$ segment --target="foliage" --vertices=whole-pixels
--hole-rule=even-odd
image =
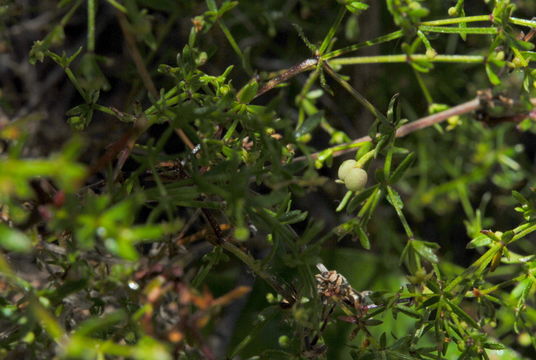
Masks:
[[[46,124],[37,111],[19,112],[7,86],[0,100],[10,121],[0,120],[0,248],[0,352],[3,357],[33,359],[174,359],[257,358],[450,359],[531,358],[536,354],[535,259],[536,204],[534,149],[536,75],[533,39],[536,23],[527,12],[531,6],[507,0],[490,0],[478,6],[458,1],[387,0],[384,4],[354,0],[330,1],[199,2],[128,0],[64,0],[55,5],[41,3],[41,10],[55,13],[47,33],[26,50],[35,69],[54,64],[77,95],[65,100],[65,120],[73,130],[60,149],[35,156],[28,123]],[[352,152],[352,171],[359,174],[358,185],[337,184],[338,156]],[[31,10],[9,3],[1,8],[2,28],[14,29],[12,16],[25,17]],[[107,135],[105,147],[94,146],[94,128]],[[111,51],[104,45],[114,39],[110,31],[120,32],[119,45]],[[74,27],[84,27],[83,44],[76,40]],[[372,51],[358,56],[346,56],[361,49]],[[355,42],[362,32],[371,38]],[[363,73],[349,70],[367,65]],[[416,114],[431,115],[418,121]]]

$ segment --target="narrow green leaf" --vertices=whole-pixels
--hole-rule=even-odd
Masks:
[[[358,225],[356,230],[357,230],[358,235],[360,243],[363,248],[367,250],[370,250],[370,241],[366,233],[366,232],[361,225]]]
[[[320,123],[324,117],[324,111],[320,111],[316,113],[307,118],[295,132],[294,136],[296,137],[294,138],[299,138],[304,135],[311,133]]]
[[[373,194],[375,190],[380,185],[374,185],[360,192],[352,198],[350,202],[347,207],[347,211],[350,213],[355,211],[363,201]]]
[[[65,332],[59,323],[48,310],[43,307],[36,299],[31,305],[32,311],[35,317],[38,319],[39,323],[48,334],[53,340],[59,341]]]
[[[277,220],[283,224],[292,224],[303,221],[307,218],[308,214],[308,212],[303,212],[299,210],[293,210],[288,212],[277,218]]]
[[[467,244],[466,248],[470,249],[479,247],[486,246],[492,243],[492,240],[487,236],[483,234],[479,234],[478,236],[473,239]]]
[[[74,335],[75,336],[88,336],[100,331],[104,330],[126,319],[128,314],[122,309],[104,315],[99,318],[91,318],[81,323],[78,327]]]
[[[237,97],[238,102],[242,104],[248,104],[254,99],[258,89],[258,84],[256,81],[252,81],[247,84],[238,92]]]
[[[10,251],[19,252],[27,252],[31,250],[31,240],[22,232],[18,230],[8,227],[6,224],[0,223],[0,246],[6,250]]]
[[[391,186],[387,186],[387,199],[392,206],[399,210],[403,209],[404,205],[402,200],[401,199],[399,194]]]
[[[501,350],[506,349],[506,346],[502,345],[504,344],[497,343],[487,342],[483,344],[484,348],[495,350]]]
[[[434,252],[432,248],[428,246],[423,242],[418,240],[410,240],[412,241],[412,245],[416,252],[421,256],[432,263],[438,263],[439,260],[437,256]]]
[[[390,184],[394,184],[398,182],[413,163],[414,162],[416,157],[414,153],[409,153],[393,172],[390,178],[389,177],[389,182]]]
[[[497,85],[501,84],[501,81],[497,74],[494,71],[491,64],[486,64],[485,67],[486,73],[488,77],[488,78],[493,85]]]
[[[354,14],[359,14],[359,13],[368,9],[369,5],[366,4],[358,1],[354,1],[346,5],[346,9],[350,12]]]
[[[528,200],[520,193],[514,190],[512,191],[512,195],[520,204],[525,205],[529,204]]]

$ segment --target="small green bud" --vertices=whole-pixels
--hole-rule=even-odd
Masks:
[[[521,346],[525,347],[530,346],[531,342],[531,337],[527,332],[523,332],[519,334],[518,338],[518,342]]]
[[[312,135],[310,133],[306,133],[298,138],[297,140],[302,143],[307,143],[312,140]]]
[[[280,346],[283,347],[288,347],[290,343],[290,340],[288,336],[284,335],[282,336],[280,336],[278,340]]]
[[[250,234],[249,230],[245,227],[236,227],[234,231],[234,237],[239,241],[244,241],[248,239],[250,235]]]
[[[524,67],[526,66],[526,62],[521,58],[517,56],[512,60],[512,62],[515,68],[519,68]]]
[[[451,16],[457,16],[457,11],[456,7],[450,7],[448,10],[448,15]]]
[[[426,51],[426,56],[429,58],[435,58],[433,57],[437,56],[437,52],[435,51],[436,50],[431,48]]]
[[[277,302],[277,300],[273,293],[267,293],[266,295],[266,299],[268,303],[273,304]]]
[[[229,86],[227,85],[222,85],[219,89],[221,95],[223,96],[227,95],[230,91],[231,90]]]

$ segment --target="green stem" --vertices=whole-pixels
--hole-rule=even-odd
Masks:
[[[125,14],[127,13],[127,11],[125,7],[121,4],[119,3],[115,0],[107,0],[107,2],[121,12]]]
[[[384,115],[377,110],[372,103],[371,103],[356,90],[346,81],[340,76],[326,63],[323,63],[324,68],[328,73],[331,76],[345,89],[357,100],[369,111],[378,119],[384,118]]]
[[[353,194],[353,192],[351,191],[347,191],[341,202],[337,208],[336,207],[336,212],[339,212],[343,210],[346,206]]]
[[[218,19],[218,24],[220,28],[226,37],[231,46],[241,61],[243,66],[247,73],[251,75],[253,71],[252,70],[248,65],[248,64],[240,48],[234,38],[228,27],[225,24],[222,19]]]
[[[417,33],[417,35],[421,41],[422,41],[425,46],[427,54],[429,52],[433,52],[435,56],[436,52],[431,45],[429,41],[421,30],[420,29]]]
[[[97,104],[93,104],[93,108],[98,111],[102,112],[115,117],[118,118],[117,114],[109,108],[108,107]]]
[[[85,92],[78,81],[78,80],[72,71],[69,67],[65,67],[64,70],[69,79],[82,97],[86,103],[90,103],[90,101]]]
[[[296,98],[296,104],[300,106],[301,108],[303,100],[305,99],[306,95],[310,90],[318,78],[320,74],[320,67],[316,67],[314,71],[310,74],[307,80],[303,86],[302,89],[299,94]]]
[[[516,284],[527,277],[528,276],[524,273],[512,279],[507,280],[495,285],[485,289],[479,289],[480,294],[485,295],[487,295],[498,290],[502,288],[511,286]],[[475,297],[472,292],[470,292],[465,296],[468,297]]]
[[[338,30],[339,26],[343,19],[346,12],[346,7],[342,6],[333,25],[330,28],[319,49],[318,53],[321,55],[325,52],[331,42],[331,41],[335,35],[337,30]]]
[[[444,25],[464,23],[472,22],[489,21],[491,20],[490,15],[479,15],[475,16],[472,16],[452,18],[443,19],[431,21],[422,22],[421,25],[432,26]]]
[[[69,22],[72,17],[78,8],[82,3],[82,0],[78,0],[71,8],[68,12],[62,19],[60,22],[60,26],[63,27],[65,27]]]
[[[164,103],[167,105],[172,105],[167,102],[173,97],[173,96],[177,94],[178,88],[179,87],[175,86],[165,93],[164,98],[157,102],[160,104]],[[145,114],[148,115],[152,114],[158,107],[157,105],[153,105],[151,106],[145,110]]]
[[[511,243],[520,239],[535,231],[536,231],[536,225],[533,225],[527,228],[515,235],[513,237],[509,243]]]
[[[88,0],[87,5],[88,26],[88,30],[87,41],[88,51],[92,53],[95,51],[95,27],[96,7],[95,0]]]
[[[321,57],[323,60],[327,60],[362,48],[375,45],[397,39],[403,36],[403,31],[396,31],[391,33],[381,36],[375,39],[348,46],[344,48],[333,51],[329,53],[325,54]]]
[[[492,247],[472,264],[461,274],[454,279],[445,287],[444,292],[449,292],[451,291],[464,280],[468,277],[468,275],[486,266],[500,249],[499,247]]]
[[[536,20],[531,20],[523,19],[512,17],[510,17],[509,20],[512,23],[516,25],[525,26],[533,28],[536,28]]]
[[[423,80],[421,75],[417,70],[413,69],[415,75],[418,83],[429,106],[430,105],[433,103],[433,99],[430,93]]]
[[[359,168],[363,168],[368,161],[373,158],[376,152],[376,150],[374,149],[365,154],[360,158],[357,161],[354,166],[355,167]]]
[[[434,29],[439,30],[436,32],[470,33],[475,30],[477,34],[488,33],[494,34],[493,30],[488,30],[493,28],[457,28],[437,27],[440,25],[444,25],[484,21],[490,21],[490,15],[480,15],[474,16],[453,18],[443,19],[432,21],[423,22],[419,28],[419,30],[433,32],[429,29]],[[326,60],[366,47],[375,45],[397,39],[403,37],[403,32],[399,30],[379,37],[375,39],[348,46],[344,48],[333,51],[323,55],[322,59]],[[531,27],[536,27],[536,21],[522,19],[510,18],[510,21],[515,24]]]
[[[423,31],[445,33],[470,34],[497,34],[497,28],[479,27],[470,28],[448,27],[441,27],[436,25],[444,25],[483,21],[492,21],[491,15],[477,15],[479,16],[460,17],[423,22],[419,29]],[[328,60],[362,48],[375,45],[400,38],[404,35],[402,31],[397,31],[381,36],[375,39],[348,46],[328,53],[321,56],[321,60]],[[517,25],[536,28],[536,21],[510,17],[510,22]],[[482,62],[482,58],[476,59],[468,58],[468,62]]]
[[[398,54],[396,55],[364,56],[360,57],[352,57],[333,59],[328,62],[332,65],[343,65],[362,64],[385,63],[398,63],[407,62],[413,60],[417,61],[422,60],[430,62],[455,63],[484,63],[486,58],[484,56],[476,55],[437,55],[432,58],[424,54],[416,54],[409,56],[405,54]]]
[[[493,35],[498,33],[498,29],[494,27],[466,27],[462,28],[456,27],[449,27],[431,26],[423,25],[418,27],[420,31],[428,32],[443,33],[447,34],[451,33],[458,34],[476,34]]]
[[[389,186],[387,186],[387,196],[396,212],[409,239],[413,239],[414,238],[414,234],[411,229],[400,207],[396,205],[396,196],[397,196],[393,191],[393,189]]]

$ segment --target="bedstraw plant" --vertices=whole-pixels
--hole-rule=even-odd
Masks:
[[[498,0],[474,1],[366,0],[282,1],[64,0],[57,2],[8,1],[0,7],[2,61],[12,72],[2,72],[0,131],[0,352],[2,359],[528,359],[536,357],[536,244],[535,135],[536,105],[535,7],[530,1]]]

